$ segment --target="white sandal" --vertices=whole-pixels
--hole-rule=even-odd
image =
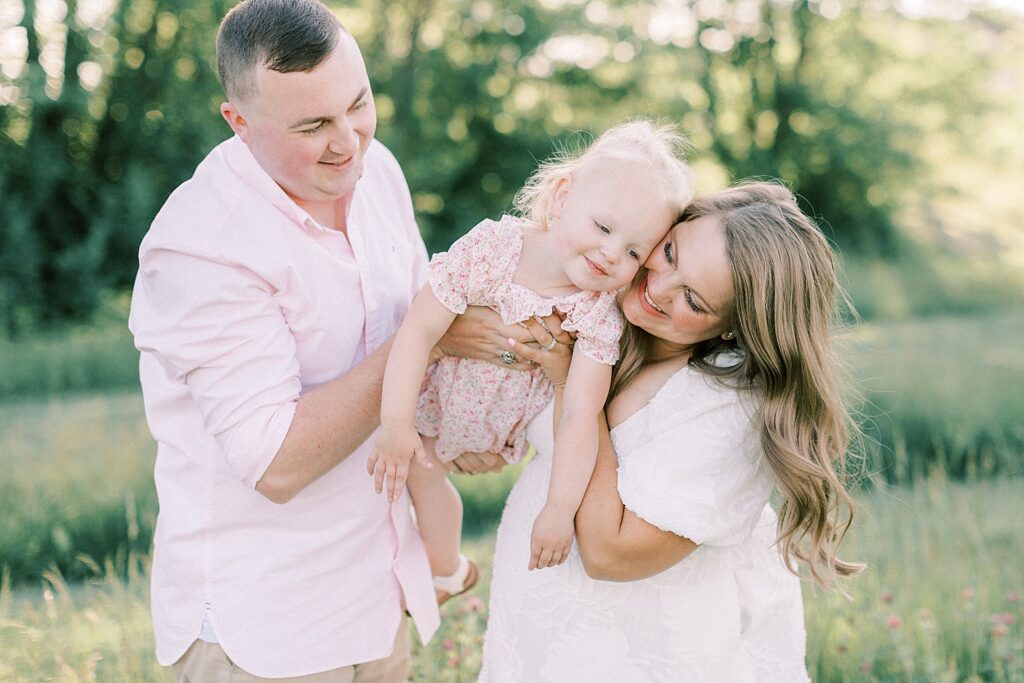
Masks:
[[[451,598],[471,590],[476,584],[479,578],[479,572],[477,564],[460,553],[458,566],[454,573],[448,576],[433,576],[433,583],[437,596],[437,600],[439,607]]]

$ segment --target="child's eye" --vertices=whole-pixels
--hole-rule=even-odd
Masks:
[[[605,233],[606,234],[610,234],[610,229],[606,226],[602,224],[595,222],[595,224],[601,232]]]
[[[638,252],[636,250],[632,249],[627,253],[633,258],[639,260],[640,257]]]

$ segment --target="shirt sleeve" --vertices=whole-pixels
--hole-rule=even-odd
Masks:
[[[567,316],[561,325],[564,330],[577,333],[577,340],[574,346],[574,351],[580,351],[592,359],[603,364],[614,365],[619,359],[619,343],[624,323],[613,292],[603,292],[595,297],[577,304],[567,312]]]
[[[618,472],[618,489],[625,507],[655,526],[700,544],[724,546],[741,542],[750,534],[769,499],[773,480],[762,468],[759,438],[753,428],[753,423],[734,390],[724,389],[694,395],[657,396],[656,401],[674,401],[681,407],[653,421],[641,446],[620,460]],[[685,404],[687,400],[698,401],[699,405]]]
[[[226,462],[244,484],[253,489],[277,453],[289,429],[301,391],[296,344],[280,308],[274,302],[271,286],[249,270],[199,253],[160,248],[146,251],[141,256],[139,279],[133,298],[132,330],[138,350],[155,356],[170,379],[185,384],[208,433],[214,437]]]

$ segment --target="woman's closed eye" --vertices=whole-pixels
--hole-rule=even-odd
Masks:
[[[702,315],[705,311],[696,304],[693,298],[691,290],[687,287],[688,288],[684,288],[684,296],[686,301],[688,305],[694,312]]]

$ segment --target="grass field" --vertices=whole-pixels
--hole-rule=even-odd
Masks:
[[[851,599],[805,588],[808,636],[808,663],[813,679],[819,683],[887,681],[942,683],[960,681],[1024,681],[1024,640],[1021,633],[1024,542],[1018,523],[1024,516],[1024,488],[1019,481],[995,481],[961,484],[935,479],[913,489],[877,489],[859,496],[863,510],[846,547],[846,556],[868,562],[868,572],[846,583]],[[58,575],[50,573],[35,587],[0,589],[0,681],[168,681],[153,659],[144,570],[119,579],[115,572],[70,589]],[[475,680],[486,617],[486,597],[492,536],[488,532],[468,543],[470,552],[483,560],[485,583],[472,598],[456,600],[447,610],[443,629],[428,648],[417,648],[414,657],[414,680],[429,682]]]
[[[857,385],[868,400],[861,409],[868,436],[865,488],[857,493],[864,509],[846,549],[848,556],[869,562],[869,572],[849,583],[852,600],[807,591],[808,662],[816,681],[1024,681],[1024,642],[1021,637],[1024,541],[1018,520],[1024,518],[1024,397],[1024,310],[998,314],[863,324],[851,331],[848,357]],[[126,333],[80,333],[15,363],[20,347],[0,345],[0,358],[18,373],[17,387],[30,383],[50,355],[57,367],[39,381],[60,384],[79,376],[83,392],[60,397],[12,398],[0,403],[0,635],[0,680],[159,680],[164,675],[154,662],[145,591],[147,560],[157,507],[151,475],[155,450],[145,423],[140,396],[134,389],[87,393],[90,379],[106,365],[134,361]],[[486,609],[479,599],[452,608],[444,630],[430,649],[416,653],[416,675],[422,681],[473,680]],[[488,558],[491,529],[517,472],[509,470],[497,476],[459,479],[475,555]],[[75,375],[69,357],[99,364]]]

